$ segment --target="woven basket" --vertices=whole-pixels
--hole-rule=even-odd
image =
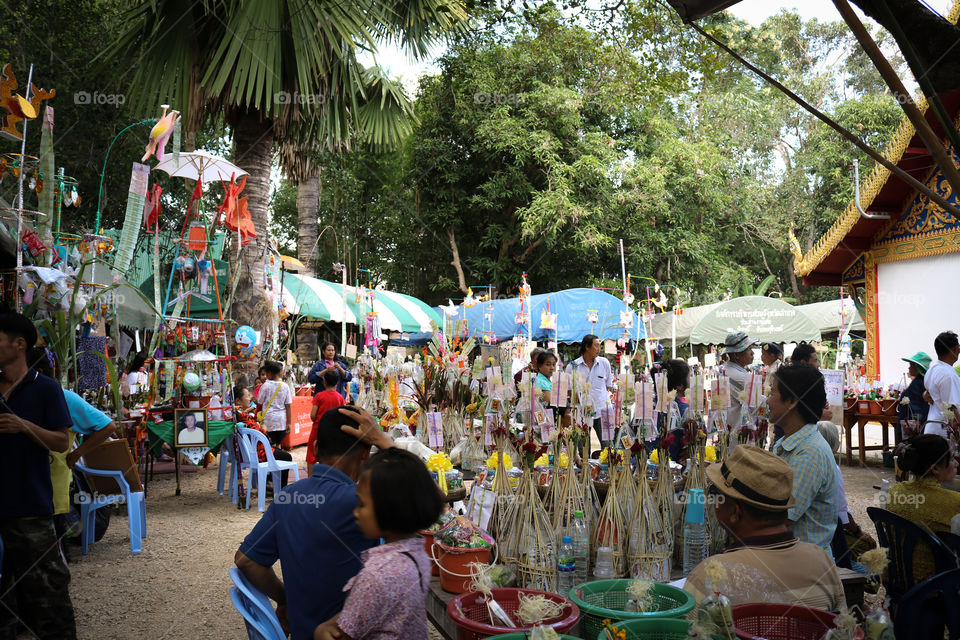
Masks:
[[[630,596],[627,590],[632,581],[624,579],[595,581],[574,587],[568,597],[581,609],[580,634],[583,638],[596,638],[602,630],[603,619],[618,620],[627,620],[661,618],[683,618],[692,611],[696,603],[695,598],[684,590],[661,583],[653,583],[652,603],[656,610],[642,612],[630,612],[625,610]]]

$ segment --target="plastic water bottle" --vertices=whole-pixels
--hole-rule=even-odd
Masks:
[[[688,576],[691,570],[708,556],[708,544],[705,525],[705,497],[702,489],[694,488],[689,491],[685,514],[683,560],[683,575]]]
[[[567,597],[570,591],[574,586],[576,567],[575,551],[572,540],[570,536],[563,536],[561,545],[558,554],[558,558],[557,567],[558,571],[557,584],[557,593],[563,597]]]
[[[597,553],[596,566],[594,572],[595,579],[600,580],[612,579],[615,578],[613,556],[613,551],[612,547],[599,547]]]
[[[583,512],[579,510],[574,512],[574,518],[571,524],[573,542],[574,546],[576,565],[576,578],[578,585],[587,582],[589,565],[589,538]]]

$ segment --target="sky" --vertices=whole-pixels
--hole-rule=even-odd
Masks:
[[[841,20],[839,13],[831,0],[743,0],[728,9],[736,16],[755,25],[759,25],[762,21],[783,9],[796,11],[805,19],[816,18],[820,20]],[[409,59],[402,51],[392,46],[384,46],[376,59],[392,75],[401,79],[409,94],[414,95],[419,76],[425,73],[439,73],[439,68],[433,63],[433,59],[441,55],[446,50],[444,46],[437,46],[429,60],[417,62]],[[926,4],[941,15],[945,15],[952,4],[953,0],[925,0]],[[360,61],[368,65],[373,63],[371,56],[363,56]],[[854,6],[861,19],[865,19],[862,13]]]

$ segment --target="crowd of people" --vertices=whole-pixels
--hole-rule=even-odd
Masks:
[[[351,404],[350,370],[328,342],[308,377],[314,392],[307,456],[308,478],[269,490],[287,495],[273,501],[235,554],[235,564],[255,586],[277,603],[277,615],[294,638],[422,638],[428,636],[423,596],[429,584],[430,563],[417,532],[435,521],[443,508],[442,496],[419,457],[396,448],[372,414]],[[724,591],[731,602],[782,601],[836,611],[845,601],[837,567],[858,567],[857,556],[878,543],[854,521],[845,499],[843,477],[835,457],[840,440],[828,410],[824,380],[815,348],[799,344],[786,364],[779,344],[760,344],[767,419],[778,430],[769,449],[747,443],[734,446],[724,461],[708,466],[709,492],[717,521],[729,535],[729,547],[690,571],[683,586],[700,599],[712,591],[705,562],[721,562],[730,577]],[[41,638],[73,638],[76,634],[69,589],[69,569],[59,541],[67,527],[70,470],[84,454],[104,441],[116,427],[111,418],[50,378],[46,351],[33,349],[38,335],[30,319],[16,313],[0,315],[0,393],[5,411],[0,416],[0,483],[22,489],[0,494],[0,532],[5,548],[0,596],[0,637],[14,637],[24,627]],[[887,509],[932,531],[951,531],[953,517],[960,513],[960,494],[950,488],[956,473],[956,418],[960,413],[960,378],[954,368],[960,356],[957,334],[945,331],[935,339],[936,361],[922,352],[906,359],[912,381],[902,393],[901,409],[923,427],[897,447],[899,469],[912,476],[890,489]],[[276,459],[293,458],[280,446],[289,430],[292,391],[284,381],[282,364],[265,362],[256,388],[235,387],[237,422],[265,431]],[[601,356],[601,338],[587,334],[566,370],[588,382],[595,416],[608,403],[616,382],[609,360]],[[738,399],[753,365],[754,340],[735,332],[725,340],[723,371],[731,382],[734,414],[749,410]],[[660,363],[672,396],[667,432],[684,423],[689,366],[681,360]],[[528,365],[538,397],[549,406],[558,353],[536,348]],[[914,566],[918,580],[933,574],[932,560],[919,555]],[[686,453],[671,445],[671,457],[681,460]],[[603,436],[599,417],[592,424],[598,438]],[[272,567],[281,562],[282,579]],[[76,434],[84,441],[73,449]]]

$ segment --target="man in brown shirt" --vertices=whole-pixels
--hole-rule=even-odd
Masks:
[[[787,526],[787,510],[795,503],[792,496],[793,474],[789,465],[776,455],[751,445],[742,445],[733,450],[725,463],[708,466],[707,477],[712,484],[710,491],[718,522],[727,530],[732,541],[725,551],[698,564],[687,577],[683,588],[700,600],[715,590],[728,597],[733,605],[758,602],[790,603],[826,610],[837,610],[845,602],[842,584],[833,561],[824,550],[813,544],[799,541]],[[709,584],[706,567],[712,562],[719,562],[726,574],[721,584]]]

